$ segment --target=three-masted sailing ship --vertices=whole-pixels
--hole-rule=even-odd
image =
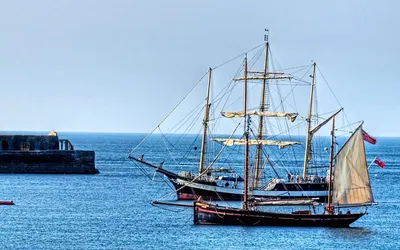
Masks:
[[[363,137],[362,122],[357,128],[334,157],[335,134],[335,117],[332,118],[332,122],[328,187],[328,202],[322,213],[316,213],[315,209],[301,210],[295,211],[288,213],[264,211],[257,209],[259,203],[250,199],[252,195],[249,191],[249,183],[248,179],[249,171],[249,146],[252,142],[249,138],[249,124],[248,126],[249,115],[244,115],[244,137],[243,142],[244,148],[244,187],[242,208],[236,208],[219,206],[201,201],[194,202],[194,224],[201,224],[263,226],[314,226],[337,227],[347,227],[361,217],[366,214],[366,211],[353,213],[349,209],[344,214],[340,209],[347,208],[373,205],[374,201],[371,188],[366,160],[364,141]],[[244,114],[247,114],[247,90],[246,73],[244,79]],[[302,205],[299,201],[293,201],[292,204],[297,206]],[[316,207],[313,204],[305,202],[304,205]],[[331,176],[334,169],[334,178]],[[247,62],[245,59],[245,70]]]
[[[243,111],[224,111],[220,113],[223,118],[238,119],[244,119],[248,128],[246,133],[238,139],[232,135],[228,138],[209,138],[208,134],[210,122],[210,109],[213,103],[210,98],[211,83],[213,68],[208,70],[207,90],[204,108],[204,117],[202,123],[201,148],[197,175],[190,171],[184,171],[177,173],[164,168],[164,159],[157,164],[147,160],[148,154],[136,149],[140,147],[141,143],[127,156],[139,166],[149,167],[166,177],[172,183],[179,200],[193,200],[201,197],[205,200],[211,199],[236,200],[242,200],[247,186],[253,200],[272,199],[316,198],[323,202],[328,198],[328,176],[314,174],[310,174],[309,168],[312,155],[315,151],[311,148],[314,136],[320,129],[337,115],[342,109],[336,111],[322,122],[312,127],[314,104],[316,64],[312,63],[311,84],[307,83],[310,88],[307,119],[305,117],[306,129],[306,136],[302,174],[287,171],[287,179],[279,177],[270,179],[263,183],[261,181],[265,168],[269,165],[273,168],[273,159],[264,148],[271,147],[285,149],[302,144],[297,141],[281,140],[276,136],[272,138],[265,134],[267,119],[282,119],[290,123],[294,122],[300,113],[280,111],[270,108],[270,98],[269,91],[272,81],[292,80],[293,76],[280,71],[269,71],[270,56],[269,58],[270,46],[267,34],[263,45],[265,52],[263,71],[248,71],[247,56],[243,65],[243,76],[234,78],[233,82],[240,82],[247,86],[248,81],[256,81],[261,83],[261,94],[260,103],[257,109],[249,109],[246,104]],[[245,177],[244,179],[230,167],[217,168],[213,166],[225,148],[236,145],[245,146],[245,152],[249,151],[249,147],[255,147],[253,163],[254,168],[251,172],[252,178]],[[213,159],[206,163],[207,150],[211,143],[218,143],[223,146]],[[258,117],[257,130],[250,136],[250,117]],[[328,156],[323,161],[327,162],[324,169],[328,169]],[[248,90],[244,90],[245,96]],[[250,161],[247,156],[246,161]]]

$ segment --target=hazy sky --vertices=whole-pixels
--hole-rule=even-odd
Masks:
[[[0,5],[0,47],[1,117],[0,130],[38,130],[110,132],[149,132],[179,100],[210,66],[214,66],[261,43],[264,28],[270,29],[270,39],[276,56],[281,64],[293,66],[308,64],[312,60],[316,61],[352,121],[364,120],[366,130],[376,136],[400,136],[398,112],[400,88],[398,77],[400,70],[400,30],[399,1],[391,1],[233,1],[177,1],[117,1],[81,0],[37,1],[2,1]],[[332,96],[319,96],[319,102]]]

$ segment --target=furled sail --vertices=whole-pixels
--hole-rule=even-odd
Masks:
[[[246,114],[249,115],[255,115],[269,117],[284,117],[288,118],[291,122],[294,122],[298,115],[298,113],[277,112],[272,112],[266,111],[262,112],[258,111],[247,111]],[[221,115],[227,118],[239,118],[244,117],[244,113],[243,111],[240,111],[236,112],[221,112]]]
[[[286,147],[291,146],[298,144],[302,144],[300,142],[290,141],[267,140],[260,140],[250,139],[252,140],[248,140],[248,144],[251,145],[261,145],[259,144],[270,146],[277,146],[281,149]],[[240,145],[244,145],[246,140],[242,139],[232,139],[216,138],[211,139],[214,141],[220,142],[227,146]]]
[[[312,140],[315,133],[321,128],[325,125],[334,117],[340,112],[344,109],[342,108],[336,112],[324,121],[323,122],[319,124],[311,130],[310,129],[308,140],[310,141],[308,141],[310,144]],[[307,164],[311,159],[311,151],[310,149],[307,153]]]
[[[314,135],[312,134],[314,134],[321,128],[325,125],[334,117],[340,112],[344,109],[342,108],[336,112],[324,121],[315,127],[310,131],[310,134]]]
[[[334,167],[333,193],[332,196],[333,204],[339,205],[366,204],[374,202],[367,168],[364,144],[362,134],[362,126],[360,125],[336,155],[336,163]]]
[[[319,205],[321,204],[317,201],[312,199],[297,199],[293,200],[268,200],[262,201],[264,200],[258,201],[256,201],[251,205],[256,206],[304,206],[302,205],[309,206],[314,206]]]
[[[271,80],[276,79],[274,80],[283,79],[292,79],[293,77],[294,76],[286,75],[275,75],[273,76],[250,76],[246,77],[246,81],[247,80]],[[238,77],[240,78],[235,78],[232,80],[239,81],[243,81],[245,78],[243,77]]]

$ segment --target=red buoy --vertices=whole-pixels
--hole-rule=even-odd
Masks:
[[[12,201],[0,201],[0,205],[14,205],[16,204]]]

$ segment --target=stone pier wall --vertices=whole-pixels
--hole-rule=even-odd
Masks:
[[[35,173],[58,174],[95,174],[99,171],[95,168],[95,151],[75,150],[42,150],[24,151],[8,150],[6,151],[0,151],[0,173]]]

